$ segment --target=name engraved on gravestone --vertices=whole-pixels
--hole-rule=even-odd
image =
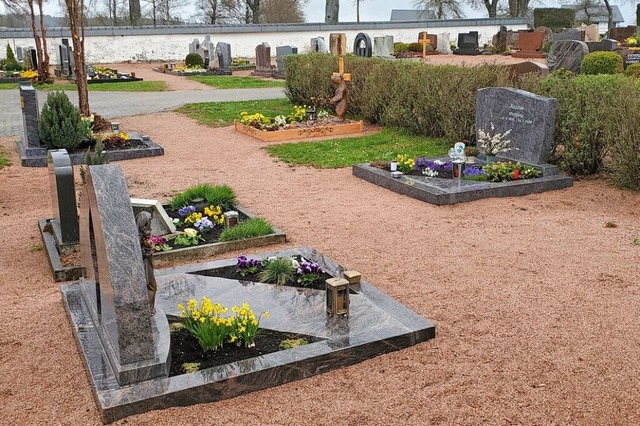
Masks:
[[[553,135],[555,124],[555,114],[558,103],[557,99],[544,97],[518,89],[508,88],[485,88],[477,90],[476,103],[476,128],[493,133],[504,133],[511,129],[509,137],[511,150],[497,155],[511,160],[534,164],[546,164],[552,150],[553,144]],[[491,132],[491,124],[496,128]]]
[[[640,53],[631,53],[627,55],[625,59],[625,66],[627,66],[631,64],[635,64],[640,63]]]

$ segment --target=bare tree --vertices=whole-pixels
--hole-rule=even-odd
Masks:
[[[43,0],[36,0],[38,8],[39,18],[39,26],[36,17],[36,13],[34,4],[34,0],[27,0],[27,5],[30,15],[32,31],[36,48],[37,62],[38,60],[37,69],[38,75],[37,80],[40,82],[49,82],[51,79],[49,71],[49,60],[50,60],[47,49],[46,34],[46,28],[44,23],[43,4]]]
[[[326,0],[325,15],[325,23],[339,23],[339,0]]]
[[[141,7],[140,0],[129,0],[129,21],[131,26],[135,26],[139,25],[141,17]]]
[[[260,22],[269,23],[293,23],[304,22],[305,18],[302,9],[307,2],[307,0],[263,0],[261,11]]]
[[[449,19],[451,18],[456,19],[463,18],[464,16],[460,0],[414,0],[413,5],[416,9],[425,10],[432,10],[435,14],[437,19]]]
[[[360,3],[365,0],[355,0],[356,10],[356,18],[357,22],[360,22]]]
[[[530,0],[509,0],[509,15],[512,17],[525,17],[529,9]]]
[[[482,9],[486,9],[490,18],[496,18],[497,16],[499,0],[471,0],[471,4],[474,8],[482,10]]]
[[[74,61],[74,75],[75,73],[79,100],[79,105],[80,111],[83,116],[89,116],[90,112],[88,96],[88,88],[84,49],[85,43],[85,9],[84,0],[65,0],[65,3],[73,47]]]

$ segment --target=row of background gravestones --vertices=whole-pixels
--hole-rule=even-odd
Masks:
[[[229,43],[223,42],[213,43],[209,35],[207,35],[201,43],[196,37],[189,45],[189,54],[195,53],[201,56],[205,68],[211,70],[218,70],[229,75],[232,61],[231,46]]]

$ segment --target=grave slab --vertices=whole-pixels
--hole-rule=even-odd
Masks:
[[[98,406],[105,422],[111,422],[127,416],[152,410],[221,400],[305,378],[357,363],[382,354],[406,348],[435,337],[434,325],[380,291],[367,281],[362,279],[359,291],[350,295],[350,315],[343,317],[327,317],[324,291],[233,280],[194,274],[236,264],[234,258],[203,264],[197,264],[157,271],[158,290],[157,305],[171,317],[179,315],[177,304],[206,295],[216,302],[231,305],[248,302],[255,311],[270,311],[270,318],[261,320],[261,328],[309,335],[320,339],[315,343],[177,376],[161,377],[125,386],[118,385],[105,357],[89,315],[83,306],[83,300],[77,285],[62,286],[63,296],[79,346],[83,353]],[[312,248],[299,248],[252,257],[286,256],[299,255],[316,262],[331,275],[341,277],[346,269]]]

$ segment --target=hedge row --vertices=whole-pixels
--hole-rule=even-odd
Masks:
[[[349,85],[349,112],[360,116],[370,122],[406,129],[416,134],[445,138],[451,143],[466,139],[472,139],[475,134],[475,101],[477,89],[485,87],[513,87],[507,68],[499,65],[484,65],[473,67],[442,65],[426,66],[418,62],[351,57],[345,57],[345,69],[352,74],[352,81]],[[558,72],[546,77],[530,76],[520,79],[515,86],[545,96],[556,97],[559,101],[555,130],[556,161],[567,171],[575,175],[588,175],[610,170],[615,184],[640,189],[640,125],[640,91],[637,79],[621,75],[585,75],[575,76],[569,72]],[[335,90],[330,81],[330,75],[337,70],[337,57],[325,54],[289,55],[286,59],[287,78],[285,91],[292,102],[330,107],[329,101]]]

